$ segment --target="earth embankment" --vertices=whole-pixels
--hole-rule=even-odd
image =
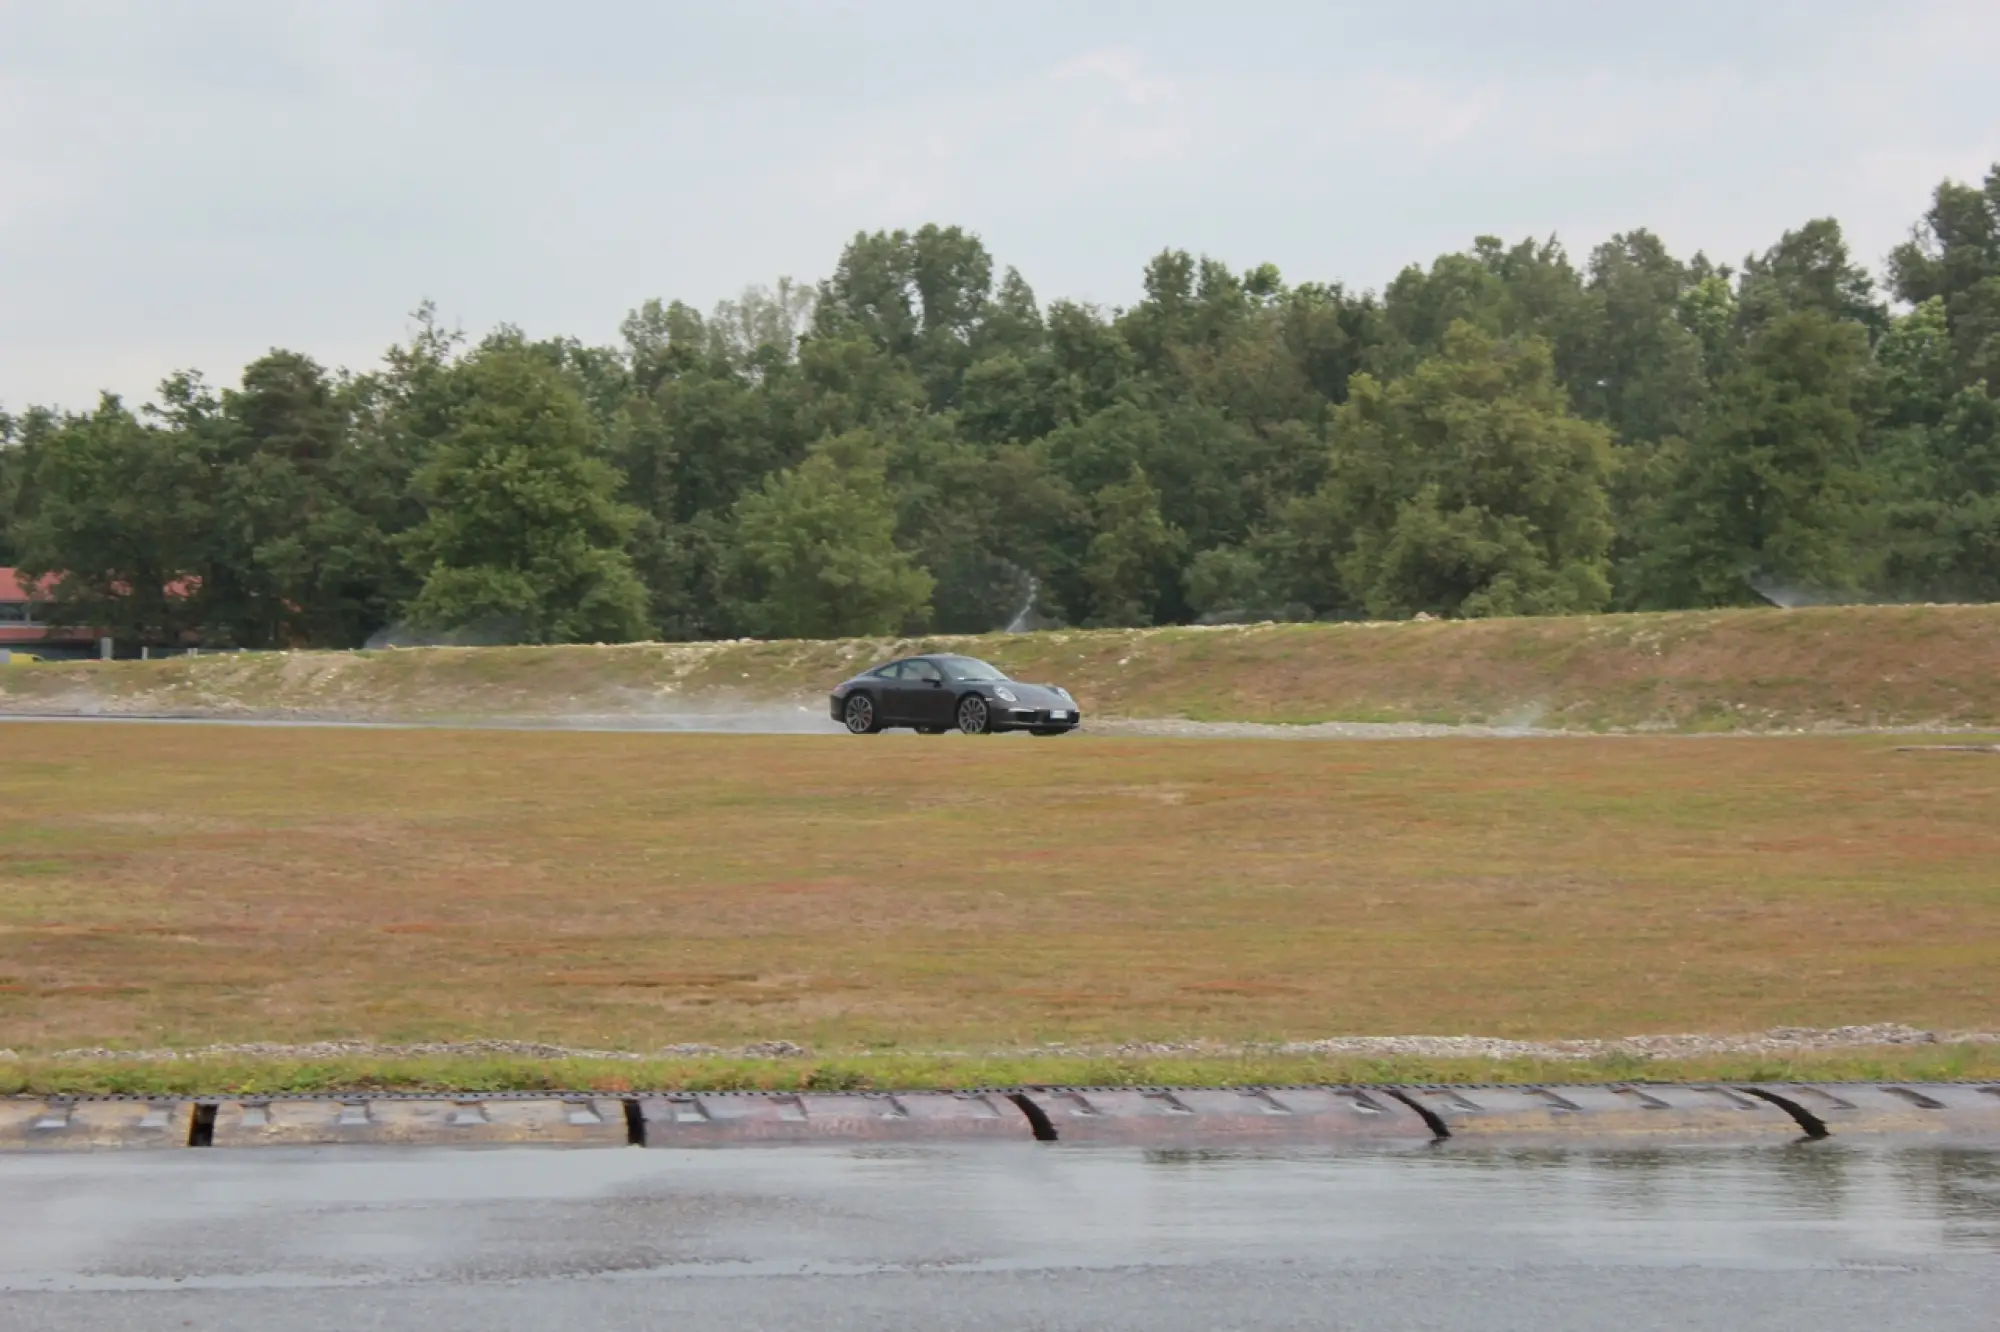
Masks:
[[[919,651],[954,650],[987,657],[1020,678],[1059,681],[1076,692],[1091,717],[1286,724],[1383,723],[1595,731],[1759,731],[1808,729],[2000,727],[2000,605],[1741,610],[1532,619],[1067,631],[970,637],[624,645],[612,647],[448,647],[375,651],[212,654],[149,662],[31,664],[0,671],[0,712],[244,716],[411,721],[579,717],[766,717],[772,729],[803,729],[829,685],[876,661]]]

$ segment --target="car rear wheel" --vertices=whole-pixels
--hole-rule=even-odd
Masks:
[[[957,712],[958,730],[968,735],[987,734],[990,729],[990,714],[985,700],[977,695],[969,695],[960,702]]]
[[[881,725],[873,700],[868,695],[856,693],[847,700],[844,710],[844,724],[851,733],[858,735],[874,734],[880,731]]]

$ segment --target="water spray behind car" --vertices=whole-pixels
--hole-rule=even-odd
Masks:
[[[1039,580],[1031,574],[1028,578],[1027,594],[1019,609],[1005,627],[1004,632],[1012,634],[1031,631],[1034,610],[1039,593]]]

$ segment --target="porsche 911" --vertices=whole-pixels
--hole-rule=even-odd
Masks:
[[[853,734],[866,735],[902,726],[937,736],[953,729],[973,735],[1019,730],[1045,736],[1064,734],[1079,726],[1082,717],[1074,698],[1061,686],[1017,682],[989,663],[961,655],[931,654],[890,662],[841,683],[830,695],[830,715]]]

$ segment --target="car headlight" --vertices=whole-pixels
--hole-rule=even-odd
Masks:
[[[1011,704],[1019,701],[1017,696],[1010,690],[1004,687],[995,688],[995,695],[1001,700]]]
[[[1066,701],[1074,701],[1071,695],[1065,688],[1058,686],[1053,686],[1053,691]]]

